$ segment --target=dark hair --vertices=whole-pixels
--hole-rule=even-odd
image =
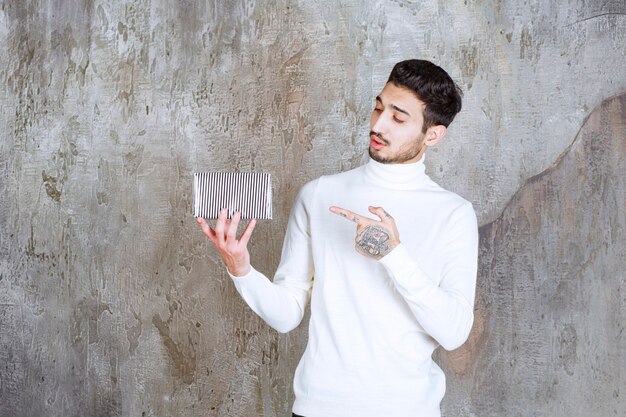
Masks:
[[[440,125],[448,126],[462,107],[462,92],[445,70],[429,61],[413,59],[400,62],[395,65],[387,81],[398,87],[404,87],[414,92],[418,99],[425,103],[423,133],[431,126]]]

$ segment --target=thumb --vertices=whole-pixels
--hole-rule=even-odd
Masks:
[[[394,220],[393,219],[390,214],[386,212],[383,207],[381,207],[369,206],[369,211],[379,217],[381,221],[386,223],[390,220]]]

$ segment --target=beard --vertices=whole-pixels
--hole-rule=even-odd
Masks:
[[[370,145],[369,150],[369,155],[374,161],[385,164],[401,164],[412,160],[418,156],[425,146],[424,143],[425,134],[421,133],[416,139],[405,144],[392,155],[382,156],[379,151],[375,150]],[[374,132],[370,132],[370,135],[376,135],[380,140],[386,144],[386,147],[381,150],[388,149],[390,145],[388,140],[379,135]]]

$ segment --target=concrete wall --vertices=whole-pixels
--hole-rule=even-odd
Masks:
[[[457,351],[435,355],[449,376],[445,416],[626,416],[626,346],[623,321],[626,316],[624,236],[626,199],[624,180],[626,61],[626,6],[623,1],[319,1],[0,1],[0,136],[0,416],[286,416],[290,410],[292,374],[306,342],[306,325],[287,335],[277,335],[245,307],[190,214],[192,172],[199,170],[261,170],[273,173],[275,220],[258,225],[251,247],[254,266],[270,275],[276,267],[288,214],[297,189],[309,179],[357,166],[364,160],[370,109],[394,62],[409,57],[430,58],[448,70],[465,91],[465,109],[452,126],[446,139],[426,157],[430,175],[437,181],[474,202],[481,225],[481,257],[475,326],[469,342]]]

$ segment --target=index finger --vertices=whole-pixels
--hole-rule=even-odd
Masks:
[[[334,206],[331,206],[330,209],[331,212],[341,216],[345,218],[358,224],[361,222],[366,219],[370,220],[374,220],[368,218],[364,216],[362,216],[349,210]]]

